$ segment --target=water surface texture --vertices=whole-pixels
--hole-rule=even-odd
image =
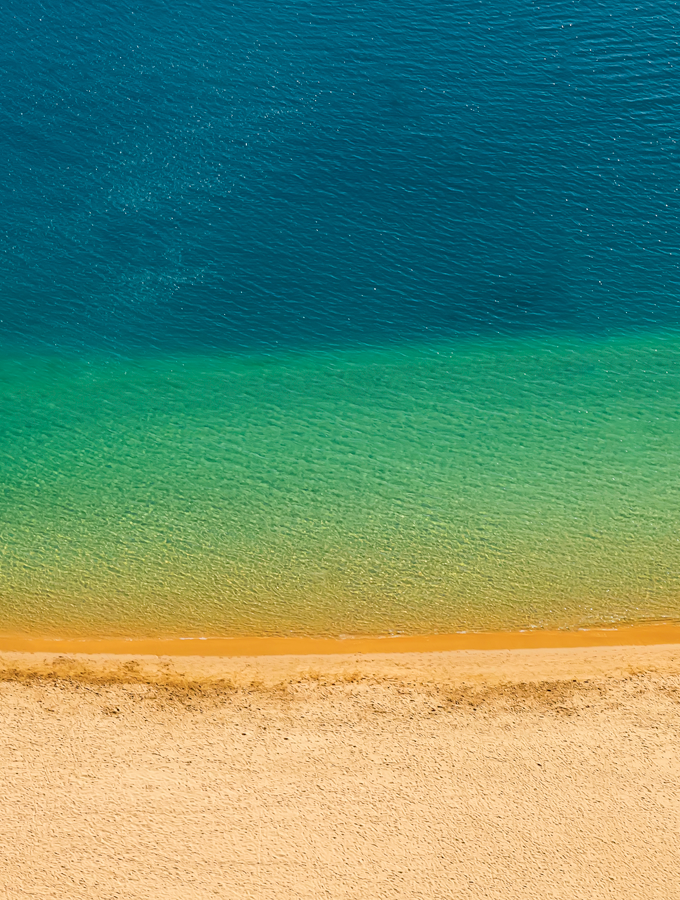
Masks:
[[[680,359],[678,3],[485,3],[235,3],[118,4],[8,0],[0,14],[0,152],[4,176],[0,185],[0,632],[72,635],[358,634],[583,626],[680,619]]]

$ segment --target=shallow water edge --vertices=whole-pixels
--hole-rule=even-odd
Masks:
[[[349,637],[345,638],[281,637],[199,638],[156,639],[152,638],[119,639],[61,639],[6,635],[0,637],[0,652],[86,654],[222,657],[242,657],[411,653],[443,652],[461,650],[509,650],[662,645],[667,644],[680,644],[680,625],[673,624],[630,625],[615,629],[586,629],[571,631],[539,630],[516,632],[461,633],[408,636]]]

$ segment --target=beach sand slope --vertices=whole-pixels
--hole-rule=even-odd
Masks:
[[[223,660],[2,655],[0,667],[0,896],[11,898],[257,898],[627,898],[680,898],[680,647],[659,647]]]

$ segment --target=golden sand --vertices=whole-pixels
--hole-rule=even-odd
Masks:
[[[0,897],[202,900],[209,898],[391,898],[428,898],[570,900],[677,898],[680,866],[680,645],[639,645],[423,652],[237,656],[104,655],[4,652],[0,663]]]

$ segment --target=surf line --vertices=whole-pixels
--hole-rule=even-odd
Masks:
[[[18,635],[0,636],[0,652],[134,655],[139,656],[172,656],[233,657],[377,654],[442,652],[472,650],[547,649],[610,646],[647,646],[665,644],[680,644],[680,624],[648,624],[606,628],[560,631],[537,630],[514,632],[467,633],[330,638],[298,637],[127,638],[68,638],[64,639]]]

